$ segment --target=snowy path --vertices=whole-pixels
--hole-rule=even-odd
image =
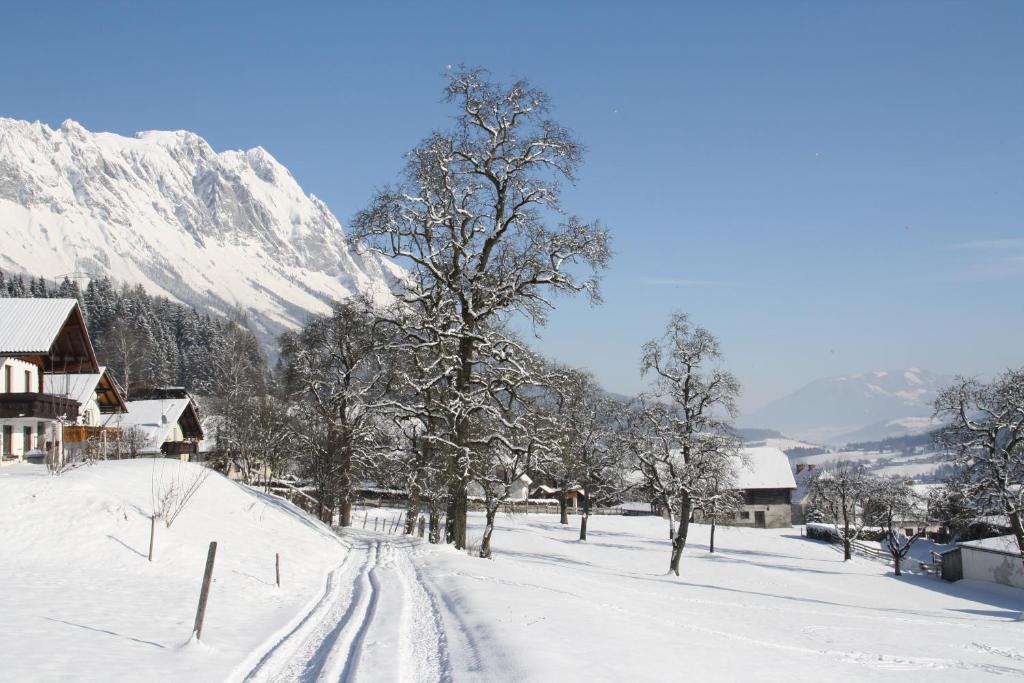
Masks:
[[[244,677],[244,681],[346,681],[400,680],[422,683],[450,680],[447,662],[447,644],[438,608],[426,590],[414,564],[418,543],[410,539],[351,530],[345,536],[350,546],[344,561],[329,574],[324,593],[287,633],[273,644]]]

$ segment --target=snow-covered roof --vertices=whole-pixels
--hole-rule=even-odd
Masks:
[[[147,446],[158,448],[167,440],[168,436],[187,410],[193,410],[191,399],[183,398],[179,399],[160,399],[133,401],[127,402],[128,412],[113,419],[113,425],[123,429],[135,427],[143,431],[147,437]]]
[[[743,453],[746,461],[737,470],[737,489],[793,489],[797,487],[788,457],[781,450],[771,447],[743,448]]]
[[[119,389],[105,366],[101,366],[98,373],[45,373],[44,388],[47,394],[65,396],[84,405],[95,396],[102,412],[123,412],[127,410]]]
[[[0,303],[0,355],[47,354],[77,303],[75,299],[17,298],[1,298]]]
[[[1009,534],[1000,536],[961,543],[960,546],[971,548],[975,548],[1003,553],[1007,553],[1015,556],[1019,556],[1020,550],[1015,537]]]

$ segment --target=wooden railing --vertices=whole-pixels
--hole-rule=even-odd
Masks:
[[[65,443],[77,443],[86,442],[92,439],[100,443],[104,438],[108,441],[117,440],[120,436],[122,431],[118,428],[93,426],[67,425],[63,431],[63,439]]]
[[[0,393],[0,418],[28,418],[57,420],[62,418],[73,421],[78,418],[80,406],[78,402],[68,398],[33,392],[24,392],[20,393]]]

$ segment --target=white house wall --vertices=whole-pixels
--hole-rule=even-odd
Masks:
[[[0,392],[7,393],[34,393],[39,392],[39,370],[36,365],[14,358],[6,358],[0,370]],[[7,386],[8,367],[10,370],[10,387]]]
[[[961,552],[963,571],[963,578],[998,583],[1024,589],[1024,566],[1020,558],[1002,553],[988,552],[966,546],[961,546]]]

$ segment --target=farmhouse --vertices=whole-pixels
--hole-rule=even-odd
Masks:
[[[82,403],[69,396],[56,393],[47,386],[46,377],[58,374],[100,373],[100,369],[77,301],[73,299],[3,298],[0,302],[0,436],[0,463],[20,461],[34,457],[52,462],[63,462],[64,425],[78,423]]]
[[[196,405],[183,388],[166,388],[158,391],[158,397],[146,400],[130,401],[126,404],[129,411],[115,417],[112,424],[121,430],[124,440],[133,442],[132,447],[136,455],[173,457],[189,462],[198,452],[198,446],[204,436]]]
[[[780,449],[769,447],[743,448],[743,461],[737,470],[737,488],[742,492],[744,504],[734,517],[720,523],[735,526],[750,526],[758,528],[773,528],[788,527],[792,525],[791,495],[797,487],[787,456]]]

